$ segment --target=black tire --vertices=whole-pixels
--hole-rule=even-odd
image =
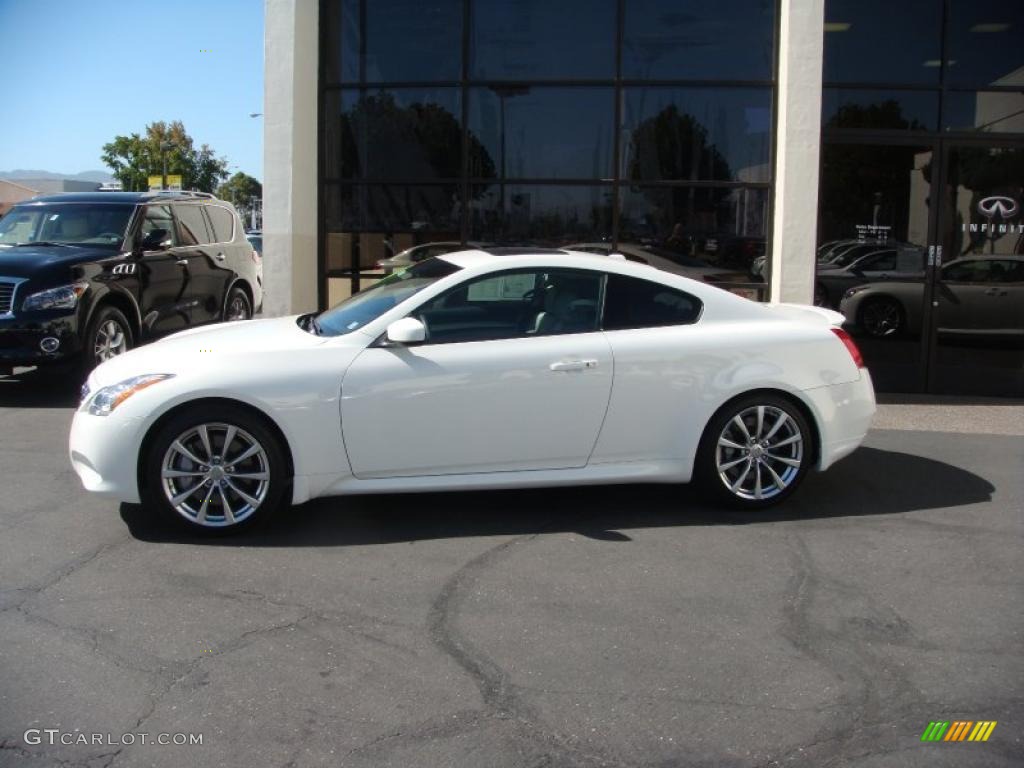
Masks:
[[[824,286],[820,283],[815,283],[814,289],[813,300],[814,305],[817,306],[827,308],[833,308],[832,303],[829,298],[828,293]]]
[[[251,319],[253,314],[251,302],[246,291],[237,285],[230,290],[225,305],[223,316],[223,321],[239,321]]]
[[[291,479],[284,450],[277,435],[265,419],[242,407],[229,404],[203,403],[175,413],[154,435],[143,458],[141,495],[144,507],[165,520],[199,535],[229,535],[260,527],[286,504]],[[197,466],[174,446],[179,441],[197,459],[209,461]],[[195,472],[195,477],[162,477],[165,466],[172,472]],[[255,444],[263,451],[239,461],[239,457]],[[205,451],[201,431],[204,426],[211,449],[209,455]],[[172,495],[181,499],[177,509],[171,502]],[[224,449],[230,430],[234,430],[231,443]],[[191,496],[179,496],[193,488]],[[231,514],[224,512],[225,499]],[[249,499],[259,499],[254,506]]]
[[[873,338],[894,338],[900,335],[905,327],[905,315],[902,305],[893,298],[883,296],[866,299],[860,306],[857,316],[857,324],[863,330],[865,334]]]
[[[120,310],[110,305],[105,305],[98,308],[90,319],[83,338],[82,365],[83,372],[87,373],[106,360],[124,353],[133,348],[135,341],[130,323]],[[111,336],[112,330],[115,326],[123,342]]]
[[[755,393],[738,398],[723,406],[712,418],[705,429],[698,449],[694,471],[694,480],[706,496],[717,505],[738,509],[755,510],[772,506],[785,500],[795,491],[810,469],[817,450],[814,431],[801,411],[790,399],[776,393]],[[760,433],[756,432],[759,407],[763,407]],[[746,432],[733,420],[740,416]],[[738,446],[718,445],[723,439]],[[752,438],[759,436],[758,440],[745,440],[745,434]]]

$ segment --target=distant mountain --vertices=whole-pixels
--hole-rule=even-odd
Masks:
[[[108,172],[97,170],[86,171],[75,174],[64,174],[41,170],[16,169],[11,171],[0,171],[0,177],[16,181],[20,179],[67,179],[103,183],[113,181],[113,176]]]

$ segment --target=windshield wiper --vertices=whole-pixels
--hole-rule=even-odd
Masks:
[[[46,247],[54,246],[61,247],[73,247],[71,244],[52,241],[34,241],[32,242],[21,242],[12,244],[16,247],[43,246]]]

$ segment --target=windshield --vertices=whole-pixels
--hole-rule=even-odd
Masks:
[[[70,245],[83,245],[116,248],[123,242],[134,206],[114,203],[50,203],[17,205],[0,219],[0,244],[9,246],[36,243],[52,243]]]
[[[444,277],[457,272],[460,268],[449,262],[434,258],[419,263],[405,270],[389,275],[370,288],[354,295],[316,317],[316,326],[321,334],[327,336],[343,335],[359,329],[415,294]]]

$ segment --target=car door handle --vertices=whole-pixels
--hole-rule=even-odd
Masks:
[[[549,367],[551,371],[557,372],[580,371],[588,369],[596,368],[598,364],[598,360],[588,359],[586,360],[565,360],[552,363]]]
[[[224,253],[217,253],[215,257],[217,260],[222,261],[226,258]]]
[[[189,262],[187,258],[183,258],[176,260],[175,264],[181,266],[185,266],[187,267]]]

